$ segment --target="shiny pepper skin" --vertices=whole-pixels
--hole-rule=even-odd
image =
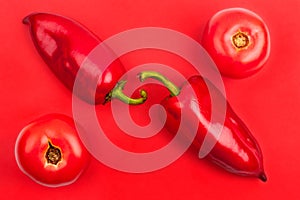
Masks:
[[[28,24],[33,42],[40,55],[48,66],[67,88],[72,91],[75,79],[78,71],[81,65],[88,55],[101,41],[92,33],[82,25],[75,21],[62,16],[46,13],[33,13],[23,19],[23,24]],[[91,64],[81,77],[79,79],[81,88],[78,90],[76,95],[90,103],[95,101],[96,104],[104,104],[107,100],[107,96],[115,86],[125,72],[125,69],[118,59],[108,66],[109,67]],[[97,84],[96,95],[92,86],[88,84],[92,81],[90,80],[97,80]],[[108,54],[113,54],[110,49],[107,49]]]
[[[180,123],[184,124],[183,132],[185,138],[193,142],[193,146],[199,151],[207,134],[210,134],[209,137],[215,144],[205,158],[206,159],[218,165],[228,171],[237,175],[257,177],[263,181],[267,181],[263,166],[263,159],[262,152],[259,145],[243,121],[239,118],[221,92],[214,86],[210,83],[210,90],[208,89],[207,82],[202,77],[197,75],[190,77],[186,83],[179,89],[161,74],[154,72],[146,72],[140,73],[141,82],[148,78],[153,78],[162,82],[170,91],[171,95],[163,100],[160,104],[166,109],[167,117],[165,127],[171,134],[176,134]],[[223,125],[219,121],[211,122],[212,104],[210,92],[212,92],[215,98],[226,103],[226,108],[225,119],[219,138],[214,137],[216,134],[209,127],[210,125],[215,126]],[[217,107],[216,111],[217,119],[223,119],[220,117],[225,115]],[[191,132],[198,126],[195,138],[192,138]],[[184,118],[184,122],[180,121]]]

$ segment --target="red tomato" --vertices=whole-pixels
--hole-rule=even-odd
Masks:
[[[256,14],[251,11],[241,8],[228,8],[230,9],[225,9],[218,12],[210,19],[205,29],[202,40],[202,45],[208,52],[216,64],[221,74],[233,78],[242,78],[250,76],[260,70],[268,59],[270,51],[270,37],[268,28],[262,19]]]
[[[39,118],[22,129],[17,139],[15,147],[15,155],[18,166],[24,173],[37,182],[43,185],[51,187],[56,187],[71,184],[76,180],[86,167],[88,163],[90,155],[85,148],[78,135],[73,121],[71,118],[60,114],[52,114]]]

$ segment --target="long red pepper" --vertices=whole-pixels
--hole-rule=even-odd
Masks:
[[[67,88],[72,91],[75,79],[78,71],[81,65],[88,55],[95,47],[101,43],[101,40],[99,39],[85,27],[74,20],[58,15],[46,13],[33,13],[23,19],[23,23],[29,25],[31,36],[35,46],[40,55],[49,67]],[[84,73],[84,76],[80,78],[80,87],[77,91],[76,95],[88,102],[94,102],[97,104],[103,104],[113,98],[117,98],[126,103],[131,104],[138,104],[143,103],[146,99],[147,94],[143,91],[141,91],[141,98],[136,99],[132,99],[123,94],[122,90],[126,82],[124,81],[117,82],[126,71],[120,61],[117,59],[105,69],[104,66],[100,66],[96,64],[90,64]],[[89,83],[94,80],[97,80],[97,88],[95,92]],[[106,51],[112,54],[112,52],[108,47]]]
[[[147,71],[140,73],[140,80],[143,81],[149,78],[153,78],[158,80],[164,84],[169,90],[171,95],[163,100],[161,104],[163,105],[167,113],[166,127],[168,131],[175,134],[181,121],[181,115],[192,123],[188,124],[185,124],[185,136],[190,137],[191,126],[195,126],[194,122],[198,123],[197,133],[193,143],[198,150],[199,150],[207,133],[211,134],[215,141],[215,145],[205,158],[220,166],[226,170],[235,174],[246,176],[254,176],[259,178],[263,181],[267,180],[263,167],[263,161],[261,149],[249,130],[244,123],[235,113],[227,101],[226,102],[227,105],[224,124],[219,139],[215,138],[213,133],[209,130],[211,115],[211,97],[205,81],[201,76],[192,76],[180,89],[169,80],[161,74],[153,71]],[[217,94],[217,98],[221,100],[225,98],[217,88],[211,85],[213,92]],[[195,109],[194,103],[196,103],[199,109]],[[194,90],[194,94],[189,91]],[[178,100],[177,96],[180,97],[180,101]],[[218,115],[222,115],[222,113],[217,113]]]

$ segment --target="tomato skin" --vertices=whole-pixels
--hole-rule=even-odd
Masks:
[[[87,166],[89,162],[90,155],[85,148],[78,135],[73,121],[70,117],[59,114],[48,114],[32,122],[22,129],[17,139],[15,147],[15,155],[16,161],[20,169],[33,180],[42,185],[50,187],[57,187],[71,184],[77,179]],[[56,164],[52,164],[47,161],[46,156],[47,151],[49,148],[49,142],[56,148],[60,150],[61,154],[61,160]]]
[[[240,8],[228,8],[230,9],[225,9],[218,12],[209,20],[204,31],[202,39],[202,44],[214,61],[222,75],[234,78],[244,78],[253,75],[261,69],[268,59],[270,52],[270,36],[269,31],[264,21],[255,13],[246,9]],[[241,46],[241,43],[235,43],[234,38],[240,34],[246,42],[245,46]],[[241,42],[241,39],[236,41]]]

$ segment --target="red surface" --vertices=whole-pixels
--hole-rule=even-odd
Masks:
[[[0,48],[1,65],[0,80],[1,107],[0,126],[1,157],[0,162],[0,194],[6,199],[84,199],[239,199],[282,199],[286,197],[290,199],[299,199],[300,172],[299,167],[300,163],[299,150],[300,134],[298,134],[300,93],[299,68],[300,25],[298,21],[300,5],[299,0],[277,1],[200,1],[192,0],[179,3],[172,1],[122,1],[118,0],[110,1],[26,1],[1,1],[0,13],[1,17]],[[116,171],[94,160],[79,180],[70,186],[53,189],[40,186],[24,175],[18,168],[14,158],[14,144],[20,130],[30,121],[43,114],[56,112],[72,115],[71,95],[49,70],[35,50],[28,33],[28,28],[21,23],[22,18],[31,12],[46,11],[61,14],[78,20],[103,39],[131,28],[149,26],[165,27],[179,31],[199,41],[205,24],[210,17],[220,9],[237,6],[247,8],[257,13],[264,19],[270,30],[272,46],[269,61],[259,73],[249,78],[238,80],[224,79],[228,98],[235,110],[246,123],[260,143],[264,156],[265,169],[269,179],[266,184],[256,179],[244,178],[230,174],[205,162],[195,159],[191,151],[186,152],[180,159],[164,169],[146,174],[133,174]],[[174,62],[166,54],[161,61],[159,56],[145,52],[130,54],[122,59],[127,70],[138,64],[163,61],[172,67],[180,69],[183,61]],[[99,112],[107,113],[106,108],[100,108]],[[111,128],[112,132],[118,132],[117,128]]]

